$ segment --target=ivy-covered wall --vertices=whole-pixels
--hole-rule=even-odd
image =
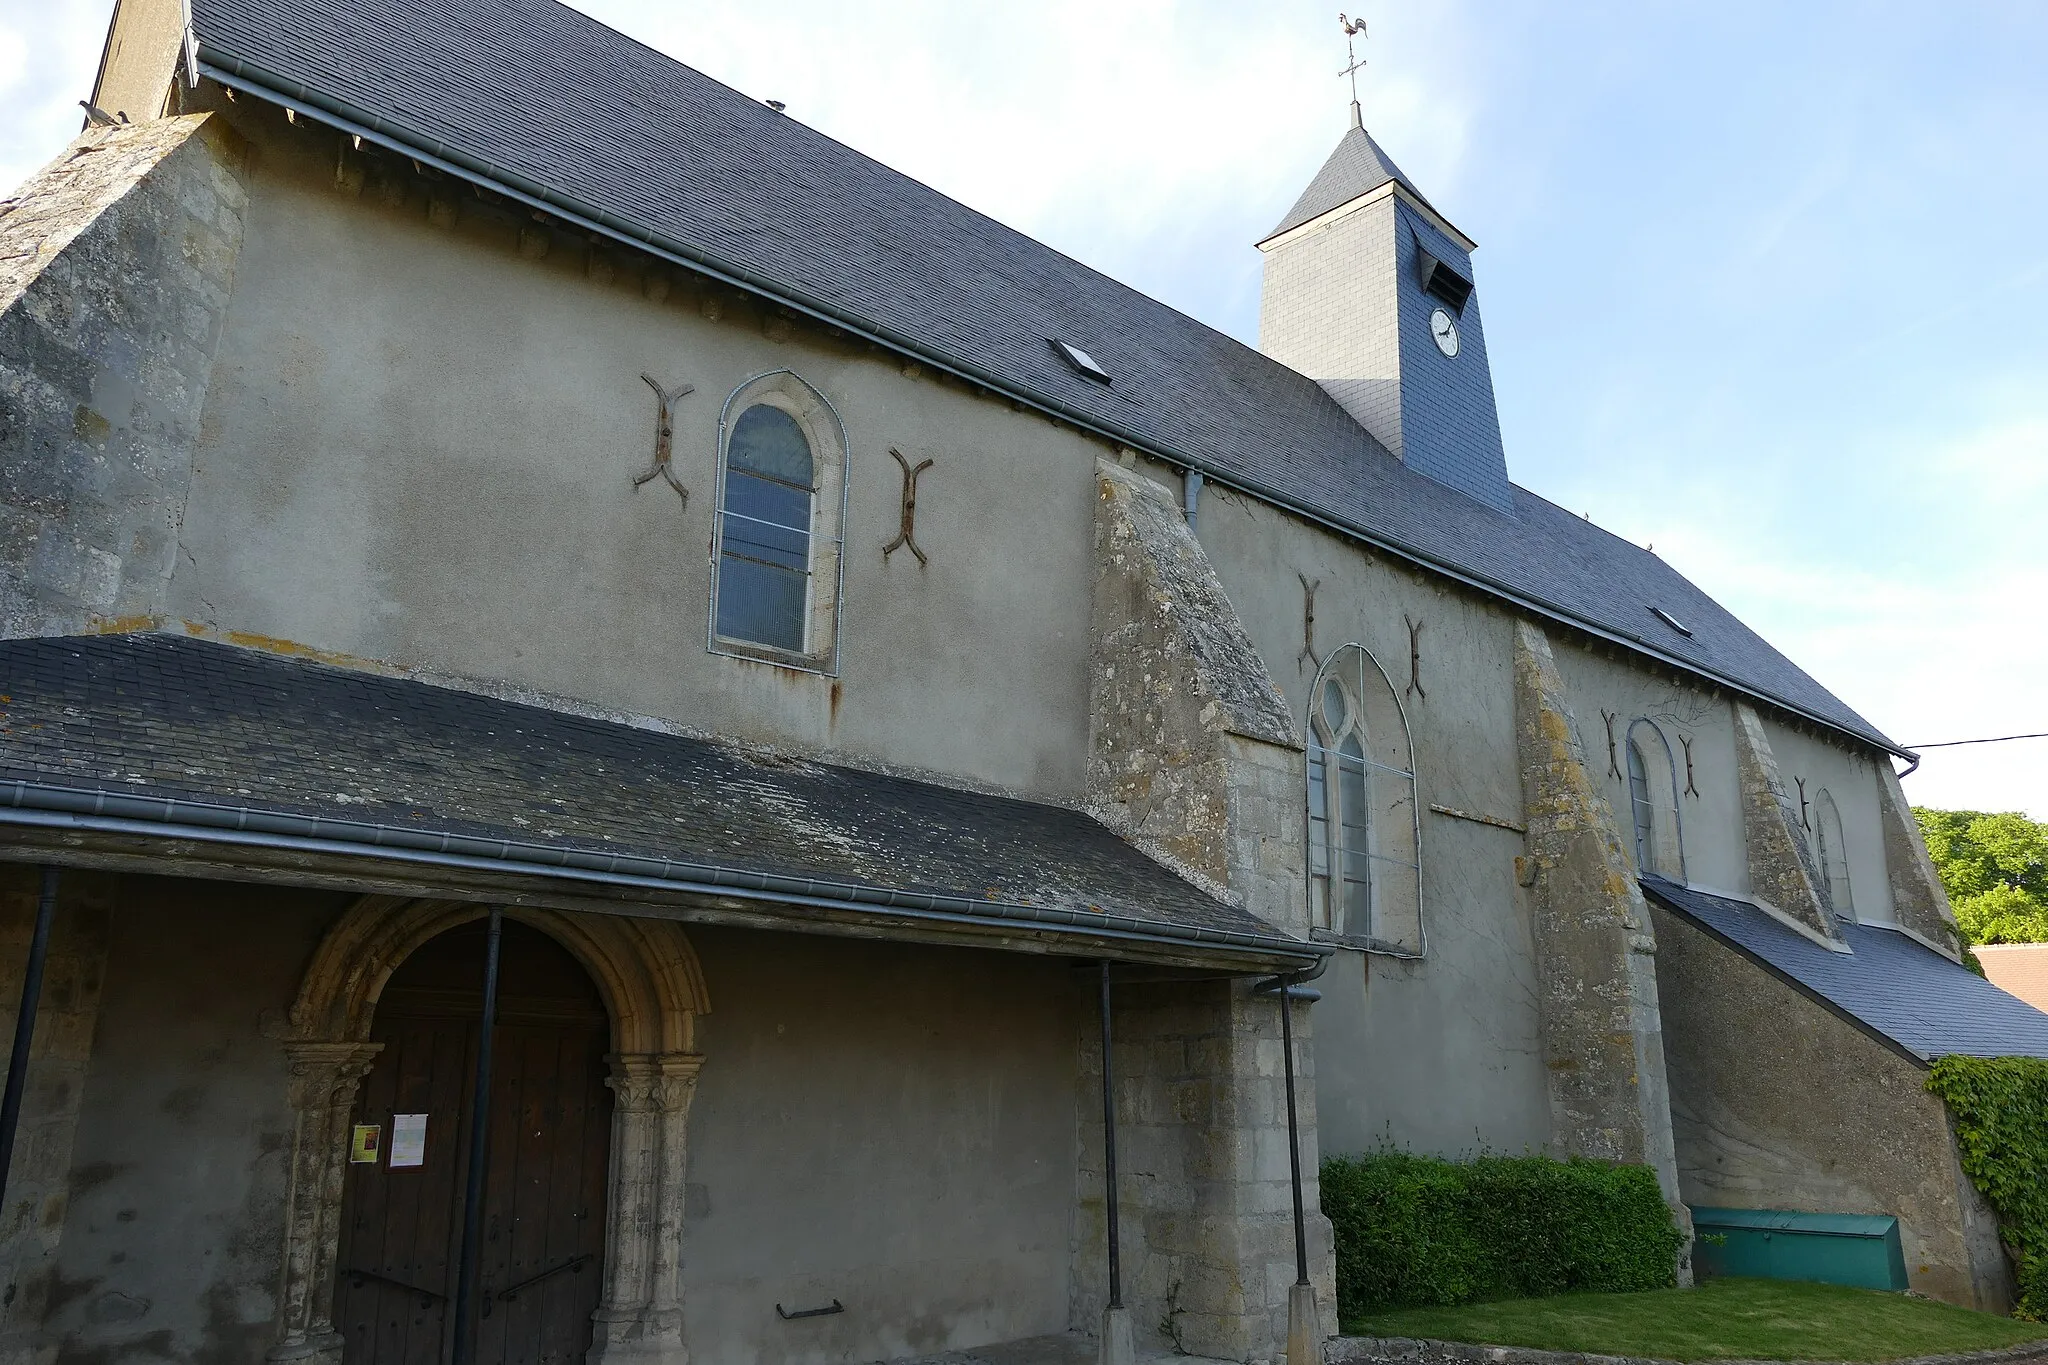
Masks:
[[[1937,1060],[1927,1080],[1927,1089],[1942,1098],[1952,1115],[1961,1163],[1969,1178],[1997,1212],[2003,1241],[2014,1262],[2018,1291],[2013,1315],[2035,1321],[2048,1320],[2048,1060],[2029,1058],[1981,1058],[1954,1056]]]

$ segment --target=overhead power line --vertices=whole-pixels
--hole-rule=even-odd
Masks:
[[[2048,732],[2033,733],[1933,743],[1908,745],[1907,748],[1915,751],[1934,748],[1996,743],[2020,740],[2048,738]]]

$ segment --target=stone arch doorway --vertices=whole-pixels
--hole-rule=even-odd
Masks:
[[[612,1094],[601,1294],[593,1320],[592,1362],[683,1361],[680,1266],[688,1112],[702,1058],[694,1049],[696,1018],[710,1008],[696,957],[679,925],[659,920],[503,906],[507,921],[541,931],[577,962],[593,985],[608,1018],[605,1084]],[[373,1034],[378,1001],[394,972],[425,943],[489,913],[483,904],[370,895],[357,902],[331,927],[312,958],[289,1016],[290,1100],[296,1116],[281,1274],[280,1339],[270,1358],[341,1364],[343,1340],[335,1325],[336,1275],[351,1119],[360,1086],[384,1046]]]
[[[592,1343],[604,1245],[611,1096],[605,1085],[609,1019],[602,999],[579,963],[544,932],[513,922],[502,928],[475,1326],[478,1361],[498,1365],[569,1365],[583,1360]],[[394,971],[380,995],[369,1041],[381,1047],[361,1085],[355,1118],[380,1140],[345,1168],[338,1251],[335,1324],[343,1339],[343,1365],[438,1365],[452,1347],[454,1289],[471,1131],[485,945],[484,922],[475,921],[432,938]],[[417,1126],[403,1151],[397,1145],[400,1114]]]

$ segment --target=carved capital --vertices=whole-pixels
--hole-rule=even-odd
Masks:
[[[614,1092],[619,1110],[627,1114],[675,1113],[686,1110],[693,1096],[697,1078],[703,1062],[702,1053],[673,1052],[669,1053],[615,1054],[608,1058],[612,1069],[605,1082]]]

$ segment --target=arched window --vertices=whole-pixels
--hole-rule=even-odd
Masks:
[[[722,416],[710,642],[711,650],[830,673],[835,669],[846,458],[844,435],[835,412],[821,394],[787,370],[750,379],[729,398]]]
[[[1653,875],[1684,883],[1685,867],[1675,765],[1668,742],[1657,725],[1647,719],[1636,719],[1628,729],[1626,745],[1628,800],[1636,865],[1639,875]]]
[[[1855,922],[1855,912],[1842,821],[1836,804],[1827,789],[1821,788],[1814,800],[1814,831],[1817,857],[1825,882],[1824,890],[1834,914],[1843,920]]]
[[[1401,702],[1374,658],[1361,645],[1347,644],[1331,654],[1314,679],[1306,728],[1309,919],[1314,931],[1372,951],[1419,957],[1426,948],[1420,901],[1418,805],[1409,732]]]

